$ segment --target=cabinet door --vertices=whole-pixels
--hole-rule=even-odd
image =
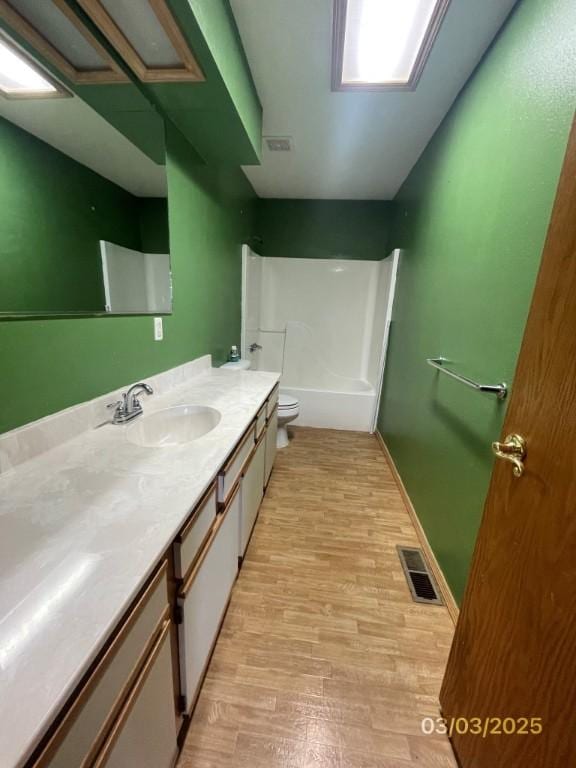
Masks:
[[[268,422],[266,437],[265,462],[265,486],[269,485],[268,484],[275,460],[277,451],[277,438],[278,416],[277,410],[275,410]]]
[[[167,565],[163,562],[147,588],[136,604],[89,679],[72,704],[67,714],[40,756],[34,764],[34,768],[70,768],[74,766],[92,765],[95,755],[101,751],[106,734],[117,719],[123,703],[129,695],[153,646],[156,642],[169,610],[168,594]],[[172,691],[172,717],[175,717]]]
[[[244,555],[258,512],[263,497],[264,481],[265,441],[263,435],[244,471],[242,482],[242,495],[240,537],[240,557]]]
[[[181,688],[186,701],[186,711],[191,708],[196,698],[203,675],[210,657],[238,570],[238,558],[237,554],[240,496],[238,487],[208,541],[205,549],[189,578],[180,591],[178,601],[184,618],[180,626]]]
[[[94,764],[94,768],[127,768],[134,765],[140,768],[172,768],[177,752],[177,736],[173,705],[173,692],[172,659],[169,638],[170,621],[167,621],[160,637],[149,655],[147,661]]]

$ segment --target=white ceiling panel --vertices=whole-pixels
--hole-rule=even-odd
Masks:
[[[427,64],[416,90],[412,92],[331,92],[332,0],[230,0],[264,111],[264,136],[292,137],[292,152],[270,152],[264,145],[262,166],[245,167],[245,172],[259,196],[277,198],[354,199],[392,199],[405,179],[514,5],[516,0],[452,0]]]

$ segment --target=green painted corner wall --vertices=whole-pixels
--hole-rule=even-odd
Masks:
[[[403,248],[379,424],[436,556],[458,601],[462,596],[492,466],[490,444],[500,433],[505,407],[487,395],[481,395],[437,373],[424,363],[427,357],[442,355],[452,359],[456,368],[471,377],[490,382],[513,382],[515,366],[576,102],[576,60],[573,54],[576,7],[571,0],[522,0],[398,194],[393,245]]]
[[[256,159],[260,157],[262,128],[262,109],[236,25],[235,19],[229,4],[229,0],[188,0],[205,39],[210,48],[216,64],[227,90],[245,129],[248,138],[252,144]]]
[[[386,201],[333,201],[278,199],[258,199],[256,202],[253,247],[262,256],[312,258],[335,258],[380,260],[388,254],[393,221],[394,204]]]
[[[147,84],[146,90],[162,111],[193,145],[206,164],[233,167],[240,165],[259,163],[261,151],[262,110],[228,0],[167,0],[203,71],[206,80],[196,83],[165,83]]]
[[[153,341],[153,321],[151,317],[109,317],[0,321],[0,362],[1,370],[0,433],[207,353],[213,353],[216,362],[223,360],[228,346],[240,340],[240,298],[241,244],[250,235],[253,192],[240,169],[212,170],[194,165],[195,153],[175,130],[169,130],[167,161],[171,258],[174,281],[174,313],[164,319],[164,342]]]
[[[189,158],[190,146],[177,130],[170,128],[168,132],[168,168],[169,216],[171,251],[173,259],[174,301],[174,330],[186,352],[183,359],[191,359],[203,354],[211,353],[216,364],[224,362],[231,345],[240,343],[242,244],[249,239],[252,229],[253,207],[255,196],[251,186],[239,168],[211,168],[193,165]]]

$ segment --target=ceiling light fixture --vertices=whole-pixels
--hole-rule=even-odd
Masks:
[[[449,4],[449,0],[334,0],[333,79],[332,90],[413,90],[421,74]]]
[[[202,82],[205,77],[185,35],[167,0],[78,0],[78,3],[142,82],[160,83],[169,82]],[[187,6],[186,0],[182,5]]]
[[[45,98],[65,96],[69,95],[45,75],[36,64],[6,39],[0,39],[0,93],[8,98]]]

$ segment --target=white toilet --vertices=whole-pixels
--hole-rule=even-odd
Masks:
[[[277,444],[278,449],[288,446],[289,440],[287,429],[287,424],[295,420],[299,415],[299,400],[292,395],[285,393],[280,393],[278,403],[278,421]]]
[[[287,424],[295,420],[299,415],[299,400],[292,395],[280,392],[278,402],[278,420],[277,443],[277,448],[280,449],[289,445],[289,439],[287,429]],[[236,370],[247,370],[251,368],[251,361],[247,359],[241,359],[237,361],[225,363],[221,367],[225,369]]]

